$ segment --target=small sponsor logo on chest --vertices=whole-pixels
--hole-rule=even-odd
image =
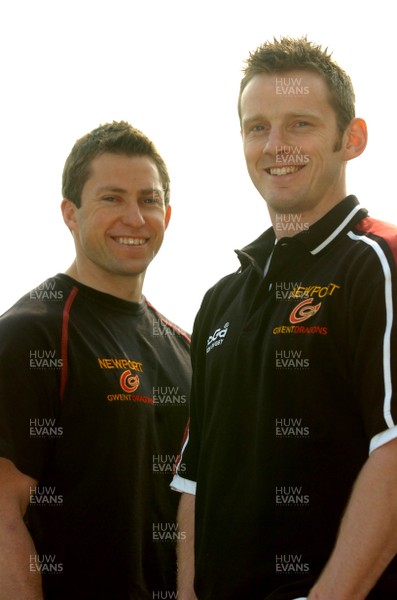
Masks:
[[[227,334],[230,323],[226,322],[224,326],[215,330],[208,338],[206,348],[206,352],[208,353],[216,347],[222,345]]]

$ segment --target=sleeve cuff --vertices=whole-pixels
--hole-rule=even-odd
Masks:
[[[370,446],[369,455],[375,450],[381,446],[394,439],[397,438],[397,426],[394,426],[374,436],[371,441]]]
[[[188,479],[182,478],[180,475],[176,474],[173,479],[170,485],[171,489],[183,493],[188,493],[194,495],[196,494],[196,482]]]

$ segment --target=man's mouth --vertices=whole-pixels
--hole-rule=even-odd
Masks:
[[[281,176],[295,173],[302,169],[304,167],[302,166],[285,166],[283,167],[273,167],[265,169],[266,172],[271,175],[276,176]]]
[[[141,246],[145,244],[147,240],[146,239],[146,238],[123,237],[113,237],[112,239],[116,242],[122,245],[133,246]]]

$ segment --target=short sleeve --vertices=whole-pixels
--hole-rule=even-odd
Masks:
[[[389,441],[397,436],[397,272],[394,262],[374,243],[374,251],[370,259],[372,263],[367,270],[364,265],[352,295],[350,320],[354,347],[353,379],[356,398],[359,403],[364,425],[370,444],[370,451]],[[371,271],[374,275],[370,282],[367,275]]]
[[[60,350],[53,342],[53,336],[46,334],[44,329],[32,318],[21,318],[11,315],[0,318],[0,456],[11,460],[19,470],[35,479],[39,479],[51,454],[51,450],[55,440],[63,433],[57,419],[57,411],[59,392],[59,376],[62,365]]]

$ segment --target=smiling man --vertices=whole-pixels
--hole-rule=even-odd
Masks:
[[[91,174],[83,188],[81,195],[81,206],[68,199],[63,200],[62,209],[65,222],[73,233],[76,249],[76,260],[67,272],[71,276],[83,281],[88,285],[130,301],[140,302],[146,270],[162,244],[164,232],[169,222],[171,207],[164,199],[165,194],[157,166],[150,157],[119,155],[106,152],[92,159],[90,167]]]
[[[189,437],[172,487],[182,493],[178,519],[181,531],[190,532],[179,544],[179,600],[296,600],[392,600],[397,598],[397,314],[397,228],[371,218],[354,196],[346,196],[346,164],[364,151],[367,140],[366,122],[355,116],[354,93],[349,76],[318,46],[304,39],[283,38],[263,45],[250,55],[240,89],[239,110],[245,158],[251,179],[268,206],[272,227],[238,253],[241,266],[237,272],[224,278],[207,292],[196,320],[192,341],[193,380]]]
[[[0,318],[0,600],[137,600],[176,595],[176,519],[177,497],[169,488],[173,468],[187,422],[190,381],[189,337],[155,310],[142,294],[145,272],[160,248],[171,215],[167,166],[149,139],[124,121],[101,126],[77,141],[66,162],[63,175],[62,216],[74,239],[77,256],[66,273],[52,277],[25,296]]]
[[[243,91],[240,103],[241,110],[244,151],[249,174],[256,188],[266,200],[272,221],[280,214],[298,214],[310,224],[314,222],[336,205],[345,194],[345,171],[346,161],[361,153],[365,146],[366,138],[366,127],[362,119],[355,119],[349,126],[349,136],[357,135],[357,145],[353,141],[346,150],[341,139],[346,133],[338,131],[335,111],[328,101],[328,91],[326,81],[315,72],[296,70],[289,74],[288,80],[295,81],[297,91],[302,85],[308,94],[293,94],[294,87],[288,87],[289,93],[280,94],[276,76],[271,74],[258,75],[249,81]]]

